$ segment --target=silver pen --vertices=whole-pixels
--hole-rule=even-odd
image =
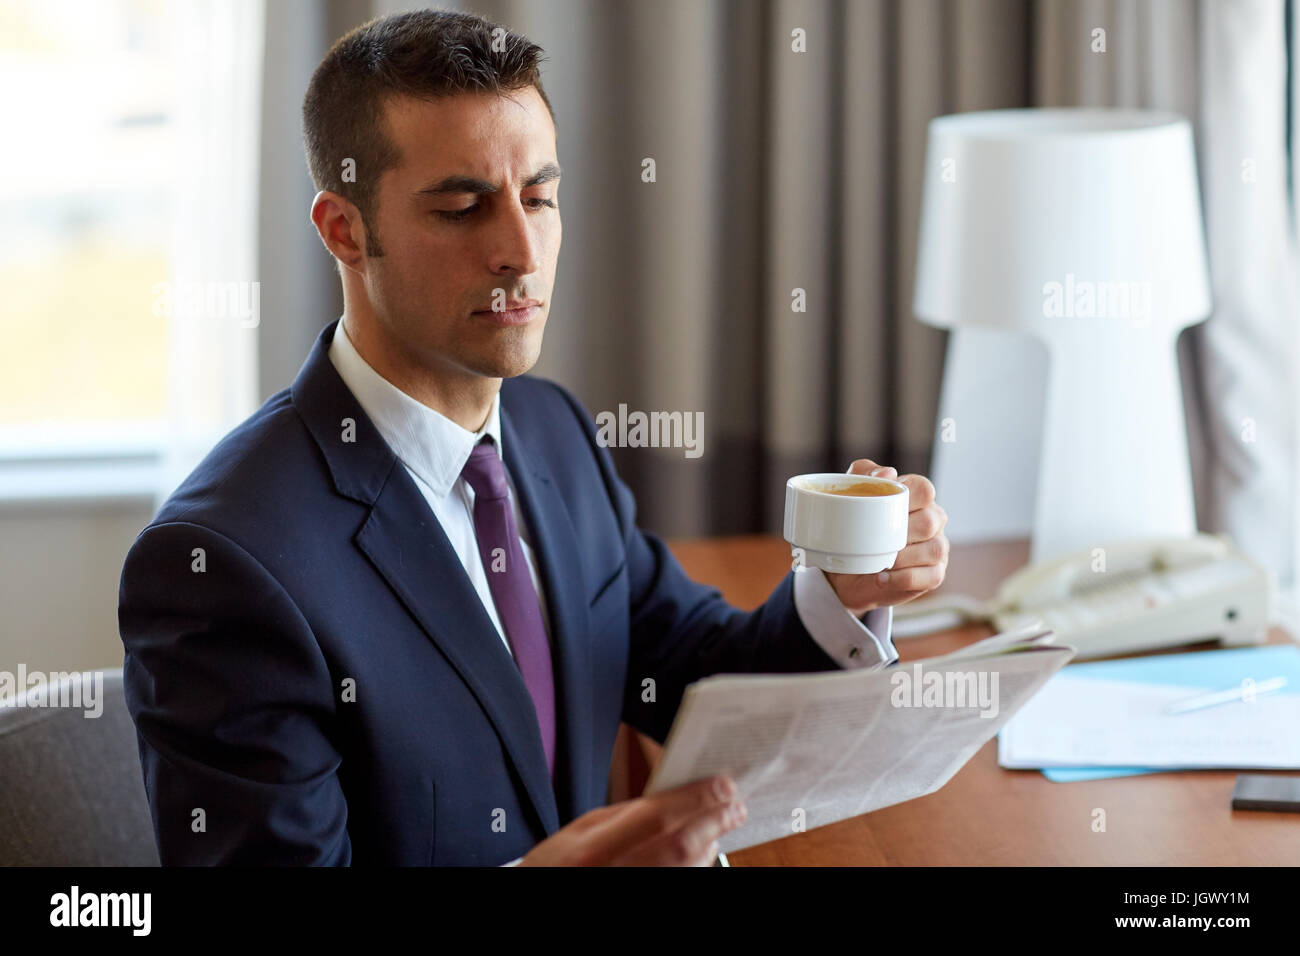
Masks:
[[[1287,684],[1287,677],[1279,676],[1256,682],[1248,678],[1234,687],[1223,690],[1199,694],[1174,702],[1165,708],[1165,714],[1178,714],[1226,703],[1245,700],[1248,696],[1252,699],[1279,690]]]

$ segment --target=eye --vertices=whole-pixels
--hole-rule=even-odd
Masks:
[[[441,210],[436,211],[438,216],[450,221],[463,221],[478,208],[478,204],[477,204],[458,210],[447,211]]]
[[[457,210],[435,210],[436,215],[448,221],[455,222],[464,221],[479,208],[480,204],[476,204]],[[524,201],[534,210],[544,208],[557,208],[557,203],[553,199],[537,198],[532,198]]]

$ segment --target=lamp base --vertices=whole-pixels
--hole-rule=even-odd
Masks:
[[[1182,396],[1175,344],[1180,329],[1157,323],[1142,325],[1114,321],[1064,319],[1042,337],[1049,351],[1049,367],[1043,423],[1042,448],[1031,550],[1033,563],[1119,539],[1190,536],[1197,531]]]
[[[1186,536],[1195,533],[1195,516],[1176,348],[1177,328],[1061,318],[1058,326],[1041,336],[1001,329],[955,328],[950,331],[931,475],[950,520],[945,533],[955,543],[1030,537],[1035,562],[1121,538]]]

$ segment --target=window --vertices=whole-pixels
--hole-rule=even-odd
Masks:
[[[256,319],[246,309],[256,296],[254,208],[262,18],[260,3],[231,0],[8,0],[0,6],[0,121],[8,132],[0,157],[0,223],[7,240],[0,248],[0,446],[0,498],[164,494],[196,460],[197,451],[252,409]]]

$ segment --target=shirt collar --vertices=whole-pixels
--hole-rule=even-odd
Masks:
[[[477,432],[468,431],[447,417],[413,398],[381,376],[356,351],[340,318],[328,354],[340,376],[397,457],[440,496],[449,494],[465,465],[472,450],[485,435],[493,436],[498,455],[502,454],[500,422],[500,390],[494,396],[486,424]]]

